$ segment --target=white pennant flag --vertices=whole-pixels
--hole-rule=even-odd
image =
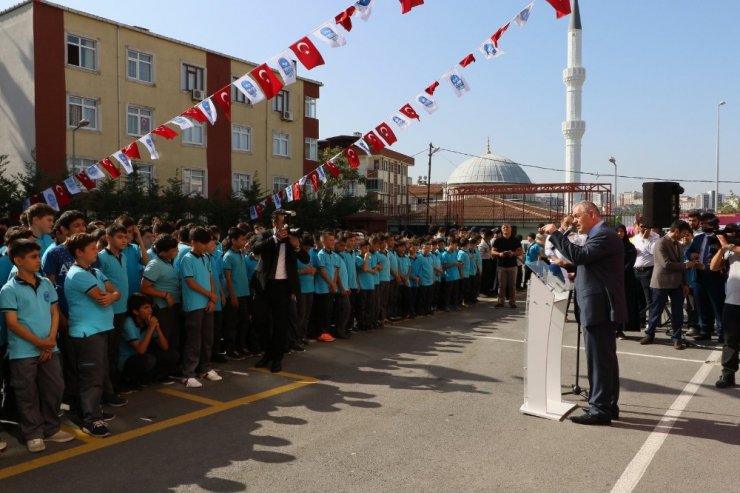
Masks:
[[[300,178],[299,182],[298,182],[300,186],[304,186],[305,185],[307,180],[307,176],[304,176]]]
[[[128,175],[134,172],[133,166],[129,159],[122,151],[118,151],[112,155],[121,165]],[[101,173],[102,176],[102,170]]]
[[[355,2],[356,11],[355,9],[355,14],[360,16],[363,21],[367,21],[370,17],[372,10],[373,4],[375,0],[359,0]]]
[[[292,202],[294,199],[293,193],[293,189],[292,185],[290,186],[289,186],[284,189],[286,197],[287,197],[287,202]]]
[[[85,169],[85,173],[87,174],[90,179],[95,180],[105,179],[106,175],[103,172],[98,166],[97,164],[93,164]],[[123,153],[119,151],[119,152],[128,162],[128,159]]]
[[[148,134],[137,140],[141,143],[146,147],[150,154],[153,161],[159,159],[159,155],[154,144],[151,134]]]
[[[251,206],[249,209],[250,217],[252,220],[256,220],[258,218],[258,214],[255,206]]]
[[[59,211],[60,209],[56,196],[52,188],[51,187],[46,189],[42,192],[44,198],[48,205],[52,207],[54,210]]]
[[[318,176],[321,181],[321,182],[326,183],[327,181],[327,177],[323,169],[323,165],[317,168],[317,172]]]
[[[177,125],[182,130],[194,127],[194,123],[189,119],[183,116],[178,116],[173,118],[168,122]]]
[[[353,146],[354,145],[358,147],[364,151],[368,156],[372,155],[371,151],[368,145],[364,140],[365,139],[358,139],[358,141],[354,142]]]
[[[491,38],[489,38],[481,44],[480,48],[479,46],[479,51],[484,55],[486,59],[491,59],[502,55],[506,52],[495,46]]]
[[[346,43],[346,39],[339,33],[338,29],[329,22],[326,22],[312,33],[315,37],[328,44],[333,48],[344,46]]]
[[[75,195],[81,193],[81,190],[74,177],[72,176],[71,176],[64,180],[64,183],[67,189],[71,195]]]
[[[208,119],[208,120],[211,125],[215,124],[217,117],[217,112],[213,102],[210,97],[196,105]]]
[[[453,69],[446,73],[443,77],[451,86],[457,97],[461,97],[470,90],[470,86],[457,69]]]
[[[270,66],[277,69],[281,76],[284,86],[287,86],[295,83],[297,78],[296,70],[290,52],[286,50],[272,59],[268,62]]]
[[[254,105],[265,99],[264,93],[259,86],[257,86],[248,74],[238,79],[233,83],[238,90],[243,93],[245,97],[249,100],[250,104]]]
[[[282,203],[280,198],[280,194],[278,193],[277,193],[272,196],[272,199],[276,209],[280,209],[282,207]]]
[[[395,124],[400,130],[404,130],[408,128],[411,124],[411,120],[407,117],[399,113],[397,113],[391,117],[391,122]]]
[[[438,110],[438,106],[434,98],[427,93],[426,92],[422,92],[415,97],[415,99],[422,107],[428,114],[431,114]]]
[[[532,9],[534,5],[534,2],[532,2],[519,13],[514,19],[517,25],[521,28],[525,26],[530,16]]]

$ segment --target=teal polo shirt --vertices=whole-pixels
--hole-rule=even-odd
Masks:
[[[299,274],[299,278],[301,291],[302,294],[309,294],[314,293],[315,285],[314,274]],[[308,267],[313,267],[312,263],[310,259],[308,263],[304,263],[297,258],[297,268],[299,271]]]
[[[247,273],[247,266],[242,253],[229,249],[223,257],[223,268],[224,272],[229,271],[231,276],[231,281],[236,297],[245,297],[250,295],[249,283]]]
[[[51,306],[59,301],[53,283],[37,274],[35,286],[17,277],[13,277],[0,290],[0,312],[16,311],[19,323],[39,338],[47,338],[51,330]],[[38,348],[8,329],[8,353],[10,359],[34,358],[40,356],[41,352]],[[58,352],[56,345],[52,351]]]
[[[419,274],[420,280],[420,285],[425,287],[432,286],[434,281],[433,256],[434,255],[430,254],[426,256],[422,255],[418,255],[417,258],[420,259],[421,263]]]
[[[128,308],[127,304],[130,293],[130,285],[128,279],[129,272],[127,268],[128,258],[121,252],[120,256],[116,257],[108,248],[106,248],[98,254],[98,259],[101,265],[100,269],[112,284],[117,288],[121,295],[120,299],[113,303],[114,314],[119,314],[126,313]]]
[[[41,238],[33,236],[36,243],[41,247],[40,251],[40,255],[42,258],[47,249],[48,249],[54,245],[54,241],[52,237],[47,234],[43,234]]]
[[[402,256],[397,256],[398,260],[398,272],[400,276],[405,277],[410,274],[411,265],[411,261],[407,254]]]
[[[369,272],[362,270],[365,262],[364,258],[361,253],[358,253],[355,258],[359,288],[361,290],[374,290],[375,286],[373,275]]]
[[[131,342],[142,340],[145,330],[140,328],[135,322],[133,317],[129,316],[125,320],[121,334],[118,366],[119,370],[123,370],[126,362],[129,358],[137,353],[135,349],[131,346]],[[154,330],[150,341],[150,345],[155,344],[158,338],[158,334]]]
[[[348,285],[344,287],[354,290],[358,290],[357,271],[354,259],[355,255],[354,252],[345,251],[340,253],[340,257],[345,265],[347,271],[348,279]]]
[[[468,277],[472,277],[476,275],[477,271],[477,260],[475,254],[475,252],[473,251],[468,250]]]
[[[389,260],[391,275],[392,279],[398,272],[398,256],[396,252],[391,250],[387,251],[387,256]]]
[[[415,281],[412,277],[420,277],[421,273],[422,264],[421,255],[417,253],[417,254],[414,258],[408,257],[411,264],[411,274],[409,278],[409,286],[413,288],[420,286],[419,282]]]
[[[178,243],[177,247],[178,249],[178,254],[174,260],[174,264],[175,268],[179,270],[180,263],[185,254],[186,254],[191,250],[191,246],[183,243]]]
[[[181,292],[179,275],[174,266],[173,261],[167,261],[155,254],[144,269],[143,277],[150,282],[155,289],[169,293],[173,298],[176,303],[181,303]],[[167,308],[167,303],[164,298],[156,297],[154,300],[155,305],[160,308]]]
[[[387,254],[382,252],[378,252],[378,256],[379,262],[382,266],[382,268],[379,272],[379,278],[381,282],[387,282],[391,280],[391,275],[390,273],[391,269],[391,265],[390,260]]]
[[[140,292],[141,272],[144,266],[141,265],[142,254],[138,245],[136,244],[131,244],[122,250],[122,254],[126,259],[126,268],[128,280],[128,294],[130,295],[134,293]]]
[[[439,253],[436,251],[431,254],[433,263],[434,277],[434,282],[440,282],[442,274],[439,274],[434,268],[442,269],[441,259]]]
[[[210,258],[207,254],[201,255],[197,255],[190,251],[182,257],[180,265],[180,272],[182,283],[183,311],[188,312],[203,309],[208,305],[209,298],[191,289],[187,284],[186,280],[190,278],[194,279],[197,284],[207,291],[211,291],[211,275],[212,275]]]
[[[333,280],[335,276],[336,269],[338,266],[338,261],[337,263],[338,256],[332,252],[325,249],[323,249],[318,252],[317,257],[318,268],[323,270],[329,278]],[[329,284],[324,279],[318,271],[315,277],[315,294],[329,294]]]
[[[460,279],[460,273],[457,265],[453,265],[444,269],[445,277],[447,281],[456,281]],[[458,261],[458,255],[457,251],[453,252],[445,251],[441,257],[441,261],[442,265],[450,263],[454,263]]]
[[[64,290],[69,309],[69,333],[71,337],[82,338],[113,329],[114,310],[112,305],[104,307],[95,302],[87,293],[97,286],[102,292],[106,291],[105,283],[108,279],[100,270],[93,268],[85,269],[76,264],[69,269],[65,281]]]
[[[462,263],[462,276],[464,280],[468,277],[470,258],[469,253],[465,250],[457,250],[457,260]]]
[[[377,265],[381,264],[381,260],[379,252],[375,252],[371,253],[370,264],[370,268],[375,268]],[[380,283],[380,271],[376,271],[373,275],[374,283],[377,287]]]
[[[256,271],[256,269],[259,263],[258,259],[256,259],[251,253],[247,255],[244,258],[247,269],[248,282],[250,283]]]
[[[215,304],[215,311],[222,311],[223,307],[222,305],[221,290],[225,293],[227,292],[225,282],[223,267],[223,258],[217,249],[213,254],[208,254],[211,261],[211,272],[213,276],[216,290],[217,300]]]
[[[350,289],[348,285],[349,281],[347,268],[340,254],[335,253],[334,255],[336,258],[336,265],[338,268],[338,277],[341,284],[345,290]],[[340,292],[338,286],[338,292]]]

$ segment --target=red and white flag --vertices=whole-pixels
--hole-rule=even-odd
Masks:
[[[351,18],[357,8],[354,6],[349,6],[346,10],[335,16],[335,21],[337,25],[341,25],[347,32],[350,32],[352,28],[352,22]]]
[[[80,181],[80,183],[88,190],[92,190],[96,188],[96,185],[94,180],[90,178],[88,174],[84,170],[74,176]]]
[[[314,170],[309,174],[309,178],[314,189],[314,191],[318,191],[319,187],[318,179],[318,175],[316,171]]]
[[[491,59],[502,55],[506,52],[495,46],[491,38],[487,38],[478,49],[484,55],[486,59]]]
[[[177,125],[182,130],[194,127],[194,123],[190,119],[183,116],[178,116],[173,118],[168,122]]]
[[[97,164],[93,164],[85,169],[84,172],[90,179],[95,180],[100,180],[105,179],[105,175],[100,169]],[[119,151],[119,152],[127,161],[129,159]]]
[[[42,191],[43,198],[47,204],[55,210],[58,211],[60,210],[60,207],[53,189],[50,187]]]
[[[570,0],[546,0],[556,11],[556,15],[558,19],[571,14],[571,4]]]
[[[507,31],[510,25],[510,22],[504,26],[498,29],[491,37],[491,39],[495,47],[498,48],[498,42],[503,34]]]
[[[340,169],[331,161],[327,161],[324,165],[329,172],[336,178],[338,177],[340,173]]]
[[[210,97],[197,104],[197,107],[206,117],[209,123],[212,125],[217,121],[217,112],[215,107]]]
[[[438,106],[435,99],[432,96],[425,92],[422,92],[415,97],[415,99],[428,114],[431,114],[438,110]]]
[[[400,0],[402,14],[406,14],[416,7],[424,4],[424,0]]]
[[[102,167],[110,176],[110,177],[114,179],[119,177],[121,173],[120,172],[111,161],[109,158],[105,158],[98,163],[100,167]]]
[[[471,64],[475,62],[476,60],[473,54],[471,53],[470,53],[459,62],[459,65],[464,68]]]
[[[387,144],[389,146],[393,145],[397,140],[396,136],[387,123],[384,122],[379,125],[376,128],[377,133],[380,135]]]
[[[411,105],[407,103],[407,104],[400,108],[399,110],[401,113],[409,118],[415,119],[420,122],[420,117],[416,111]]]
[[[132,164],[126,155],[123,152],[119,151],[111,155],[119,162],[126,172],[126,174],[131,174],[134,170]],[[88,172],[89,176],[91,174]],[[92,174],[91,177],[96,178],[92,176]]]
[[[71,196],[66,188],[62,184],[58,184],[53,187],[54,193],[58,204],[60,208],[62,208],[70,204],[72,200]]]
[[[228,84],[216,92],[213,97],[222,109],[226,116],[229,121],[231,121],[231,84]]]
[[[380,152],[385,146],[381,139],[371,131],[364,135],[364,140],[370,145],[373,154]]]
[[[149,152],[152,160],[156,160],[159,159],[159,155],[157,151],[154,143],[151,134],[147,134],[139,139],[138,140],[141,144],[145,146]]]
[[[326,22],[314,31],[312,33],[316,38],[326,43],[333,48],[344,46],[346,44],[346,40],[343,35],[341,35],[337,28],[329,22]]]
[[[367,21],[370,17],[372,12],[372,8],[375,0],[357,0],[354,5],[356,7],[355,14],[360,16],[363,21]]]
[[[286,50],[269,61],[270,66],[276,68],[280,74],[283,81],[283,85],[287,86],[295,83],[297,79],[296,68],[289,52]]]
[[[299,200],[301,197],[301,186],[298,181],[292,185],[293,189],[293,196],[294,200]]]
[[[193,106],[180,115],[182,116],[186,116],[200,123],[204,123],[204,122],[208,121],[208,118],[198,106]]]
[[[132,142],[121,150],[126,156],[132,159],[141,159],[141,155],[136,142]]]
[[[247,74],[236,80],[234,84],[239,91],[243,93],[245,97],[249,100],[250,104],[254,105],[265,99],[265,95],[262,91]]]
[[[299,60],[307,70],[310,70],[325,63],[321,54],[313,43],[308,37],[304,37],[289,47],[296,55]]]
[[[351,169],[355,169],[359,167],[360,163],[359,155],[358,155],[356,150],[351,146],[346,148],[345,148],[343,152],[348,160],[349,165]]]
[[[425,92],[430,95],[433,95],[436,89],[439,85],[439,81],[436,81],[431,84],[425,89]]]
[[[532,2],[524,8],[514,19],[515,23],[521,28],[525,26],[531,14],[534,4],[534,2]]]
[[[368,156],[372,154],[368,145],[361,137],[360,139],[353,143],[353,145],[358,147],[364,151]]]
[[[75,195],[81,193],[82,190],[80,188],[77,182],[73,176],[70,176],[64,180],[64,183],[67,189],[71,195]]]
[[[165,125],[161,125],[150,133],[163,137],[167,140],[171,140],[178,135],[176,132]],[[183,119],[189,122],[190,121],[184,118]],[[176,118],[181,118],[180,116]],[[191,125],[192,127],[192,122]]]
[[[268,100],[274,98],[279,93],[283,86],[283,85],[267,64],[261,64],[249,73],[252,77],[259,85]]]
[[[471,89],[467,82],[459,72],[457,69],[453,69],[447,73],[442,77],[448,81],[451,86],[457,97],[461,97]]]

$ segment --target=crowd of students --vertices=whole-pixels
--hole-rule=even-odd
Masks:
[[[269,327],[254,302],[254,276],[261,265],[251,246],[265,228],[241,223],[225,232],[184,221],[173,224],[155,219],[149,226],[123,215],[110,224],[89,222],[80,211],[68,210],[55,219],[55,211],[45,204],[35,204],[21,215],[21,225],[7,228],[0,251],[0,344],[5,414],[16,412],[29,452],[43,452],[46,442],[65,442],[75,437],[61,429],[60,409],[66,404],[83,432],[94,437],[110,436],[108,423],[116,417],[110,409],[127,405],[125,395],[153,382],[199,388],[204,380],[215,382],[222,380],[214,364],[265,354]],[[517,260],[522,253],[520,239],[511,236],[511,228],[507,225],[501,230],[439,232],[425,237],[326,230],[314,235],[293,231],[297,244],[307,253],[296,260],[301,292],[290,303],[284,353],[304,351],[310,339],[326,343],[349,338],[354,331],[371,332],[399,319],[430,315],[437,311],[456,311],[476,303],[481,292],[491,297],[498,278],[502,281],[498,306],[516,307],[515,291]]]

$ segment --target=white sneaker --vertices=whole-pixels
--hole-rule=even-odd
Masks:
[[[44,441],[59,443],[63,443],[71,441],[75,439],[75,436],[72,434],[67,432],[60,430],[52,435],[44,439]]]
[[[29,452],[33,453],[37,453],[46,450],[45,444],[43,439],[39,438],[34,438],[36,439],[31,439],[27,441],[27,448]]]
[[[205,373],[203,377],[210,381],[221,381],[223,378],[214,370],[210,370],[206,373]]]
[[[198,388],[202,387],[202,383],[195,378],[191,377],[184,380],[183,384],[184,383],[185,387],[190,388]]]

